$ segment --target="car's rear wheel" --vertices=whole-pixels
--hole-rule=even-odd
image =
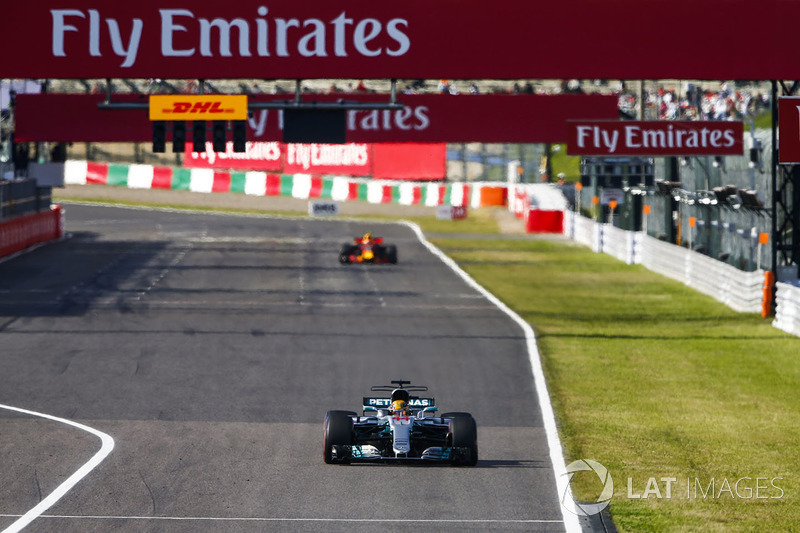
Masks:
[[[394,264],[398,263],[397,249],[395,245],[388,245],[386,248],[386,256],[389,263]]]
[[[324,427],[324,445],[323,458],[326,464],[330,464],[337,462],[349,462],[345,459],[342,459],[339,453],[336,461],[334,459],[332,451],[334,446],[340,447],[352,445],[353,437],[353,424],[350,416],[355,416],[355,413],[350,411],[328,411],[325,416]],[[342,450],[342,448],[338,448],[337,451]]]
[[[468,415],[466,416],[456,416],[451,418],[449,422],[449,439],[451,447],[467,449],[467,455],[461,455],[453,461],[456,465],[475,466],[478,461],[477,428],[475,419],[468,413],[448,413],[451,415]]]

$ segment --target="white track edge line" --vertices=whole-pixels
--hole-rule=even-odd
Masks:
[[[162,521],[240,522],[334,522],[357,523],[443,523],[447,524],[496,523],[504,524],[529,523],[539,524],[562,523],[562,520],[548,519],[408,519],[354,518],[272,517],[206,517],[142,516],[100,515],[51,515],[41,515],[41,518],[46,519],[123,520]],[[18,516],[16,515],[0,515],[1,517]]]
[[[566,466],[563,455],[563,450],[559,437],[553,409],[549,395],[534,331],[530,325],[517,314],[460,268],[456,262],[427,240],[419,226],[413,222],[405,221],[399,221],[413,230],[422,244],[464,280],[518,324],[524,332],[536,391],[540,406],[558,493],[556,498],[559,500],[566,531],[570,533],[579,533],[583,531],[576,510],[568,511],[563,505],[573,503],[573,497],[561,498],[571,493],[568,481],[565,476]]]
[[[98,430],[76,422],[54,416],[6,405],[0,404],[0,408],[59,422],[85,431],[100,438],[102,444],[100,450],[86,463],[63,482],[52,492],[3,531],[2,533],[16,533],[20,531],[52,506],[106,458],[114,448],[114,441],[112,437]]]

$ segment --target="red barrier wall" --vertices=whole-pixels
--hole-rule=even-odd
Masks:
[[[372,176],[377,179],[437,180],[446,178],[446,143],[375,143],[373,147],[373,163]]]
[[[63,236],[63,213],[60,206],[53,206],[49,212],[40,212],[0,223],[0,258],[23,250],[36,244],[57,239]]]
[[[526,231],[529,233],[563,233],[563,211],[544,210],[529,208],[526,221]]]

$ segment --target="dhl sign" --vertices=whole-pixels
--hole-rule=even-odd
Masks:
[[[173,121],[189,120],[193,121],[208,120],[248,120],[248,101],[246,95],[150,95],[149,100],[149,120],[154,121],[168,120]]]

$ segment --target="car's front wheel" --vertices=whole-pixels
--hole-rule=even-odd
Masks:
[[[458,465],[474,466],[478,463],[477,427],[475,419],[467,413],[450,413],[450,415],[460,415],[454,417],[449,420],[449,437],[450,445],[454,448],[466,449],[467,453],[463,455],[459,454],[454,463]]]
[[[344,244],[341,248],[339,254],[339,262],[342,264],[346,264],[350,262],[350,256],[353,250],[353,246],[348,244]]]
[[[353,425],[351,416],[356,414],[350,411],[328,411],[325,416],[324,425],[324,443],[323,458],[325,463],[330,464],[337,462],[349,462],[345,459],[342,459],[341,453],[337,453],[337,459],[334,461],[333,452],[334,446],[338,447],[337,452],[342,451],[344,446],[348,446],[352,445],[353,437]]]
[[[397,264],[398,261],[397,248],[395,245],[388,245],[386,248],[386,256],[389,263],[393,264]]]

